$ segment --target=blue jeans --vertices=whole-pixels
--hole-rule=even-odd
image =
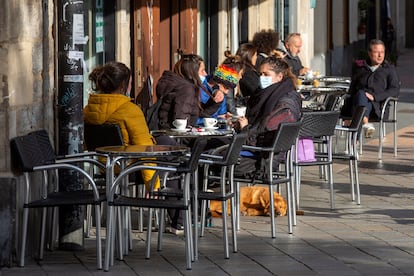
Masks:
[[[356,94],[353,99],[352,112],[353,115],[357,107],[360,106],[364,106],[367,108],[365,113],[365,117],[369,118],[372,110],[372,102],[366,97],[365,92],[364,90],[358,90]]]

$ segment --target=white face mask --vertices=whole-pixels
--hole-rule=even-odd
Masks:
[[[199,75],[199,77],[201,81],[202,84],[206,79],[206,76]]]
[[[270,86],[271,84],[272,86],[272,77],[270,76],[260,76],[260,84],[262,89],[264,89]]]

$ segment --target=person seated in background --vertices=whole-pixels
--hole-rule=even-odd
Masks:
[[[94,93],[90,94],[88,102],[83,111],[84,119],[85,124],[101,125],[102,124],[116,124],[120,126],[122,134],[124,145],[155,145],[155,140],[150,133],[143,113],[139,106],[131,102],[130,94],[132,77],[130,69],[125,64],[118,62],[110,62],[104,65],[96,67],[89,75],[89,79],[92,83],[92,89]],[[150,182],[154,174],[153,170],[142,170],[142,176],[147,188],[149,188]],[[156,182],[155,188],[159,188],[159,181]]]
[[[301,111],[302,101],[300,95],[296,91],[295,82],[296,84],[296,78],[292,73],[287,62],[280,58],[275,56],[271,56],[264,59],[260,67],[260,81],[261,89],[256,92],[249,100],[247,107],[246,116],[238,119],[234,126],[237,132],[247,131],[248,133],[246,144],[254,146],[269,146],[277,132],[279,125],[283,122],[295,122],[301,119]],[[243,175],[255,173],[261,170],[261,156],[256,156],[252,153],[243,151],[241,160],[239,165],[236,165],[235,172],[236,175]],[[274,162],[276,167],[280,162]]]
[[[262,61],[267,57],[271,55],[272,55],[277,48],[279,43],[279,34],[273,30],[271,29],[267,29],[269,30],[261,30],[260,32],[256,32],[253,37],[252,43],[257,49],[257,60],[255,66],[257,71],[259,72]]]
[[[239,83],[240,93],[240,97],[244,99],[243,101],[247,101],[248,98],[255,93],[260,86],[260,79],[259,74],[255,67],[257,60],[257,48],[254,44],[250,43],[244,43],[239,46],[236,55],[240,56],[242,61],[244,65],[244,70],[243,75]]]
[[[351,95],[352,105],[352,115],[355,111],[357,106],[364,106],[368,108],[363,119],[363,128],[365,132],[365,137],[371,138],[375,130],[373,124],[368,122],[370,118],[379,118],[381,115],[381,109],[387,97],[398,97],[400,88],[400,82],[395,67],[385,60],[385,46],[382,40],[374,39],[369,42],[368,51],[369,60],[358,60],[355,65],[355,69],[352,75],[349,93]]]
[[[289,65],[293,74],[296,76],[302,76],[306,74],[310,69],[303,66],[299,56],[302,46],[302,39],[299,33],[290,33],[283,42],[279,49],[277,50],[285,54],[284,57],[285,60]]]

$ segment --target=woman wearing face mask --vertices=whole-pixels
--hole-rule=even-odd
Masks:
[[[295,77],[291,72],[287,63],[283,60],[275,56],[271,56],[264,59],[260,68],[260,84],[261,88],[250,98],[247,106],[246,117],[239,118],[237,127],[242,131],[249,131],[247,144],[261,146],[265,145],[271,141],[275,132],[278,128],[279,124],[283,122],[293,122],[299,120],[301,116],[301,96],[296,92],[295,81]]]
[[[102,124],[119,124],[125,145],[151,145],[155,144],[154,138],[150,135],[144,115],[139,106],[131,102],[130,94],[131,88],[131,71],[125,64],[118,62],[111,62],[104,65],[96,67],[89,75],[89,79],[92,83],[92,90],[96,93],[90,94],[88,102],[83,111],[84,119],[85,124],[101,125]],[[145,183],[148,185],[154,173],[153,171],[146,170],[141,173]]]

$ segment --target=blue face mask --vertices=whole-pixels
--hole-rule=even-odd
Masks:
[[[130,97],[131,97],[130,92],[131,91],[127,91],[125,94],[125,96]]]
[[[199,77],[201,81],[201,83],[204,83],[205,79],[206,81],[206,76],[199,75]]]
[[[262,89],[264,89],[270,86],[271,84],[272,86],[272,77],[268,76],[260,76],[260,85]]]

